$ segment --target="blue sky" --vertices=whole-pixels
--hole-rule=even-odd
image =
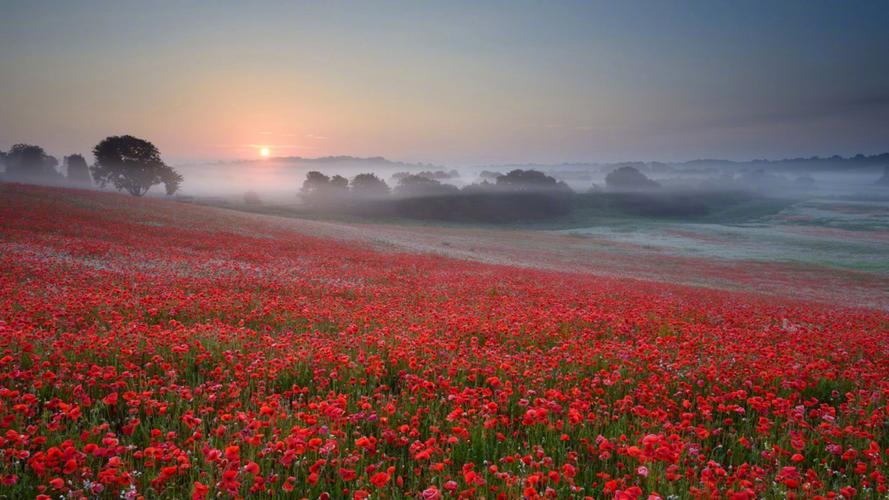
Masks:
[[[449,163],[604,161],[640,159],[749,158],[885,152],[889,144],[889,2],[757,2],[753,1],[549,2],[26,2],[6,1],[0,13],[0,150],[20,141],[41,144],[54,154],[85,153],[104,136],[128,132],[154,141],[167,158],[176,161],[254,156],[259,147],[271,147],[273,154],[310,156],[349,154]]]

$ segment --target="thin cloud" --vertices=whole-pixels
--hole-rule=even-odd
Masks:
[[[219,144],[211,145],[210,147],[222,149],[254,149],[266,147],[273,149],[277,148],[280,149],[310,149],[312,146],[308,146],[296,144],[282,144],[264,143],[262,144]]]
[[[306,148],[306,146],[293,144],[248,144],[241,147],[254,148],[262,148],[266,147],[272,149],[278,148],[279,149],[299,149]]]

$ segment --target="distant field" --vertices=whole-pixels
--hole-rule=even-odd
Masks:
[[[677,255],[718,259],[722,260],[788,263],[860,271],[884,277],[889,284],[889,202],[860,202],[816,199],[789,204],[776,213],[760,217],[751,217],[743,222],[704,222],[690,223],[637,219],[615,220],[586,228],[566,230],[568,233],[616,242],[644,246]]]
[[[236,202],[224,204],[228,208],[283,216],[300,230],[328,237],[369,242],[383,247],[433,253],[486,262],[604,275],[625,276],[710,287],[763,292],[778,295],[889,309],[889,204],[889,200],[855,201],[841,198],[801,200],[756,198],[729,203],[712,202],[713,210],[698,217],[658,217],[629,215],[598,204],[549,222],[497,225],[440,223],[399,218],[365,217],[308,210],[300,205],[247,206]],[[836,289],[845,291],[838,299]]]

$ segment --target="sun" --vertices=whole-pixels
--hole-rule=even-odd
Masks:
[[[268,158],[270,155],[270,149],[267,147],[261,147],[259,151],[260,156],[264,158]]]

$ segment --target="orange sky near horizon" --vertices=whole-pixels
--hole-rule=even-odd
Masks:
[[[884,152],[889,124],[889,58],[874,55],[889,53],[889,9],[884,4],[813,2],[804,9],[762,1],[635,5],[631,3],[547,2],[490,3],[464,2],[421,3],[393,0],[370,3],[174,3],[155,5],[96,0],[27,2],[14,0],[5,5],[0,20],[0,150],[19,142],[40,144],[52,155],[85,154],[106,135],[131,134],[154,142],[169,163],[258,157],[265,146],[271,156],[384,156],[392,159],[455,165],[714,158],[742,159]]]

